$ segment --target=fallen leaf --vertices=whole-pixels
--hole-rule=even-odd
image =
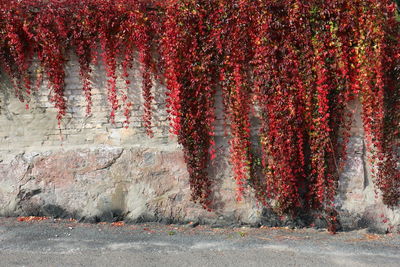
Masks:
[[[118,221],[120,222],[114,222],[110,224],[113,226],[117,226],[118,227],[123,226],[126,224],[122,221]]]
[[[263,240],[268,240],[269,241],[274,239],[264,237],[256,236],[256,238]]]
[[[379,235],[373,234],[365,234],[365,237],[369,240],[377,240],[381,238]]]
[[[28,216],[26,217],[18,217],[17,220],[21,222],[32,221],[41,221],[46,220],[49,218],[47,217],[40,217],[32,216]]]

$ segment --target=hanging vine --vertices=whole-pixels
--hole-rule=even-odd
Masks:
[[[400,145],[400,25],[394,0],[334,0],[330,1],[270,0],[166,0],[50,0],[46,1],[22,0],[0,0],[0,70],[9,76],[14,85],[16,96],[23,101],[28,100],[33,87],[29,71],[35,56],[49,83],[51,100],[58,111],[57,120],[61,122],[66,111],[64,66],[70,50],[76,54],[80,67],[82,90],[87,102],[87,114],[92,110],[91,74],[93,66],[101,55],[106,69],[108,98],[111,106],[110,121],[115,122],[116,111],[122,108],[128,128],[132,104],[130,94],[130,72],[136,59],[140,66],[144,107],[143,121],[147,132],[152,137],[153,94],[152,89],[155,79],[167,86],[167,110],[170,116],[171,132],[177,135],[182,146],[189,173],[193,200],[199,202],[204,208],[211,209],[213,184],[208,174],[209,163],[215,156],[215,104],[217,91],[221,90],[224,106],[225,124],[230,136],[231,161],[237,186],[237,199],[241,200],[253,180],[251,167],[256,159],[251,152],[251,117],[254,112],[262,120],[259,132],[262,153],[261,158],[263,179],[253,188],[260,202],[271,207],[280,214],[295,216],[301,210],[317,211],[328,219],[330,231],[334,232],[337,222],[334,199],[340,174],[344,167],[352,120],[351,106],[358,101],[362,104],[362,115],[367,149],[377,190],[387,206],[398,206],[400,197],[399,149]],[[119,77],[125,81],[124,89],[116,85]]]
[[[249,67],[245,62],[249,62],[252,57],[251,40],[254,34],[252,13],[253,15],[256,7],[249,1],[236,0],[238,1],[220,1],[221,8],[220,12],[219,30],[216,34],[221,51],[222,58],[220,76],[222,83],[223,100],[226,116],[230,125],[230,133],[232,137],[230,141],[231,160],[237,185],[237,199],[241,200],[250,175],[251,158],[250,149],[251,144],[250,139],[250,116],[251,94],[252,94]]]

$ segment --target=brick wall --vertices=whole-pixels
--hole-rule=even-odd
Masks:
[[[168,125],[164,97],[165,99],[164,88],[158,84],[154,88],[155,101],[154,106],[154,126],[155,138],[151,139],[146,137],[142,119],[143,111],[142,105],[143,101],[141,94],[140,77],[137,68],[132,73],[132,83],[129,89],[129,98],[133,105],[129,128],[123,127],[124,118],[123,110],[117,113],[115,124],[111,124],[109,120],[110,107],[107,99],[105,69],[101,66],[96,66],[93,78],[93,106],[91,115],[86,115],[86,101],[82,91],[82,87],[79,75],[79,66],[71,54],[72,59],[66,64],[66,85],[65,96],[67,100],[67,113],[61,124],[61,132],[57,124],[56,110],[49,101],[49,91],[45,80],[39,91],[34,92],[31,98],[29,111],[25,109],[25,103],[20,103],[13,95],[8,85],[3,83],[1,98],[2,103],[0,121],[2,126],[0,134],[0,150],[3,157],[6,152],[24,151],[28,148],[34,150],[43,150],[73,147],[89,147],[99,145],[136,145],[141,142],[150,145],[168,142]],[[125,90],[123,81],[119,80],[119,89]],[[8,91],[4,92],[4,85],[7,86]]]

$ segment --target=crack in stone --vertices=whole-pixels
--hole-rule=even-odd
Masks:
[[[20,203],[22,201],[28,200],[34,196],[39,194],[43,191],[41,189],[27,190],[23,189],[21,190],[20,190],[17,196],[17,200],[18,198]]]
[[[35,157],[39,156],[35,154],[29,162],[24,159],[25,152],[21,156],[22,161],[28,164],[28,166],[24,174],[21,179],[20,179],[18,183],[22,182],[26,177],[32,173],[32,170],[34,166],[33,162]],[[19,188],[20,188],[33,179],[29,178],[24,184],[19,186]]]
[[[117,160],[121,157],[125,150],[123,149],[121,149],[121,152],[117,155],[109,162],[103,167],[99,168],[96,169],[91,172],[93,172],[107,169],[109,168],[116,163]]]

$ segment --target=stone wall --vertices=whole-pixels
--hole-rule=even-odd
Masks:
[[[37,215],[72,217],[90,221],[124,219],[133,221],[154,220],[182,222],[193,221],[222,224],[240,223],[276,225],[289,222],[280,222],[270,211],[259,206],[250,191],[241,203],[235,202],[235,184],[229,162],[227,138],[223,135],[221,101],[217,101],[217,158],[210,166],[210,174],[214,182],[214,210],[209,213],[191,201],[188,176],[181,149],[174,136],[170,136],[165,105],[165,88],[160,85],[155,85],[154,124],[155,137],[150,138],[146,135],[142,120],[143,112],[138,67],[133,72],[129,96],[134,104],[131,122],[128,128],[123,127],[124,117],[120,111],[113,126],[108,119],[110,110],[107,99],[105,71],[103,67],[96,67],[93,76],[93,106],[91,116],[85,113],[86,102],[82,93],[78,64],[72,55],[66,66],[66,97],[68,101],[68,109],[60,130],[57,124],[56,112],[49,100],[45,82],[39,90],[33,93],[28,109],[14,97],[5,78],[1,77],[0,151],[0,216]],[[355,104],[356,109],[349,148],[349,161],[341,177],[337,201],[342,225],[347,228],[369,227],[383,231],[399,228],[400,212],[387,209],[375,196],[371,179],[366,164],[359,105]],[[296,223],[300,225],[306,223],[300,219]],[[122,80],[119,89],[124,90]]]

